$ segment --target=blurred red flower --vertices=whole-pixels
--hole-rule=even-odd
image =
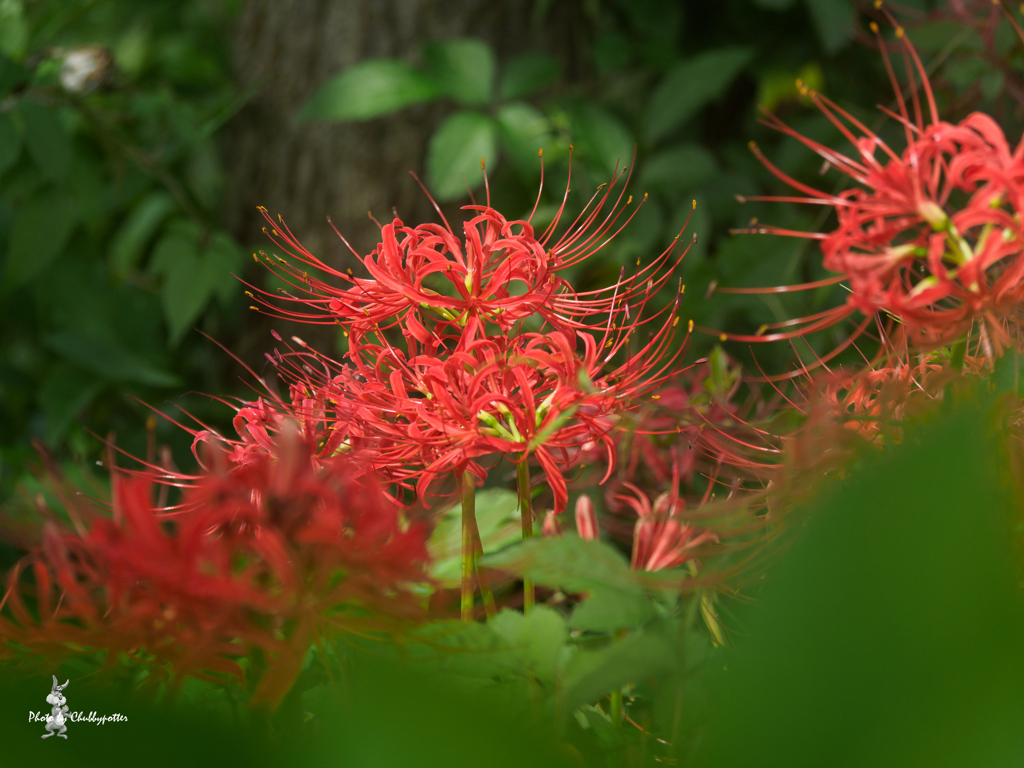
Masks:
[[[998,356],[1009,341],[1005,326],[1024,296],[1024,229],[1019,216],[1024,207],[1024,143],[1011,150],[1000,127],[987,115],[976,112],[955,125],[940,120],[926,72],[901,27],[895,28],[907,61],[906,74],[913,102],[909,109],[876,25],[872,24],[897,98],[898,114],[886,112],[903,126],[907,146],[900,154],[866,126],[822,94],[804,88],[804,93],[854,147],[849,156],[804,136],[767,111],[766,124],[798,140],[825,160],[825,169],[834,168],[859,186],[832,195],[793,179],[765,158],[752,142],[752,150],[771,172],[798,191],[802,196],[744,198],[816,204],[832,207],[838,219],[838,228],[826,233],[802,232],[761,225],[743,231],[814,238],[821,243],[824,267],[839,276],[804,285],[761,289],[718,289],[731,293],[782,292],[844,282],[849,290],[846,306],[774,325],[755,335],[728,335],[740,341],[768,341],[793,338],[825,328],[859,310],[868,316],[840,348],[820,359],[822,364],[849,345],[879,311],[905,324],[911,344],[929,346],[948,344],[980,322],[980,335],[990,355]],[[927,106],[927,122],[917,93],[922,86]]]
[[[326,458],[315,468],[311,448],[294,429],[282,431],[269,452],[251,454],[245,463],[229,468],[223,455],[184,492],[180,505],[157,509],[153,502],[153,475],[115,476],[112,516],[92,507],[77,532],[47,525],[41,546],[9,574],[4,599],[9,615],[0,614],[0,639],[48,656],[105,650],[108,664],[116,663],[119,652],[156,663],[154,679],[166,675],[179,682],[185,676],[245,676],[239,659],[260,648],[267,662],[252,701],[275,706],[290,688],[311,644],[331,631],[370,631],[394,628],[394,621],[422,615],[421,599],[412,586],[426,581],[425,530],[405,523],[359,464],[348,457]],[[35,593],[34,612],[24,596]],[[34,576],[31,587],[22,576],[29,571]]]

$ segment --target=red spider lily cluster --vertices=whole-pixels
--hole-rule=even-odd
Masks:
[[[259,648],[268,662],[254,694],[254,703],[277,704],[291,686],[310,646],[330,631],[369,631],[395,627],[373,616],[413,619],[423,615],[422,599],[412,587],[427,580],[424,527],[405,525],[369,474],[348,456],[329,459],[314,468],[308,445],[294,429],[287,431],[265,451],[230,469],[224,456],[214,456],[212,469],[192,481],[177,506],[157,507],[152,472],[115,475],[112,513],[66,499],[76,521],[76,531],[47,524],[40,547],[9,574],[4,599],[12,619],[0,618],[0,636],[26,649],[53,657],[105,649],[107,664],[116,664],[120,653],[152,663],[155,680],[166,674],[179,683],[184,675],[245,677],[239,660]]]
[[[375,468],[395,486],[414,489],[425,502],[443,479],[468,473],[479,481],[487,476],[487,462],[505,456],[518,463],[535,458],[551,488],[557,513],[567,505],[565,471],[580,459],[582,445],[605,445],[609,468],[615,463],[609,416],[630,409],[674,372],[683,347],[675,341],[679,323],[675,305],[647,311],[686,251],[673,246],[611,287],[579,294],[559,273],[591,256],[625,224],[620,220],[633,198],[623,201],[624,187],[612,198],[619,176],[606,186],[565,233],[555,239],[558,217],[541,233],[535,233],[530,221],[509,221],[490,206],[466,206],[475,214],[464,224],[462,241],[446,223],[407,227],[399,218],[382,227],[381,244],[362,260],[371,278],[357,278],[332,269],[300,246],[282,222],[271,223],[270,237],[293,261],[264,259],[294,290],[264,304],[288,319],[341,325],[350,345],[344,362],[333,361],[305,347],[270,359],[305,397],[332,405],[337,415],[335,434],[367,444]],[[311,267],[348,285],[339,289],[299,268]],[[245,430],[255,427],[248,413],[261,414],[258,407],[247,408]]]
[[[802,196],[743,198],[824,205],[833,208],[839,225],[831,232],[809,233],[764,226],[745,231],[812,238],[820,242],[824,267],[838,276],[806,285],[764,289],[732,289],[725,292],[781,292],[842,282],[850,290],[846,305],[816,315],[780,323],[776,332],[731,337],[743,341],[769,341],[794,338],[826,328],[860,310],[866,317],[844,344],[821,359],[823,364],[849,346],[879,312],[903,325],[910,343],[925,348],[949,344],[976,326],[989,357],[997,356],[1011,343],[1006,326],[1024,295],[1024,233],[1020,218],[1024,172],[1024,143],[1012,150],[999,126],[989,116],[976,112],[955,125],[941,120],[923,64],[900,26],[895,33],[903,49],[911,98],[909,109],[877,25],[872,24],[897,100],[898,112],[884,111],[902,125],[907,147],[898,153],[875,132],[825,96],[805,88],[803,92],[856,149],[848,155],[801,135],[767,111],[766,124],[803,143],[858,186],[835,194],[821,191],[788,176],[763,156],[754,143],[751,148],[765,166]],[[918,97],[918,88],[923,89],[925,106]]]

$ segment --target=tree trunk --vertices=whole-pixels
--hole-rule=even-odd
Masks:
[[[415,64],[425,41],[475,35],[492,45],[500,62],[525,50],[545,50],[560,58],[570,79],[577,75],[583,63],[585,24],[577,2],[554,3],[542,24],[534,23],[535,0],[248,0],[238,25],[235,47],[236,72],[241,88],[259,86],[259,92],[238,115],[229,130],[226,150],[229,184],[226,216],[228,228],[243,242],[265,248],[258,205],[283,218],[305,247],[329,263],[346,269],[355,261],[324,221],[328,215],[361,255],[370,252],[377,241],[377,229],[366,217],[369,210],[384,222],[394,206],[408,222],[432,221],[436,214],[407,172],[413,170],[422,177],[427,139],[452,106],[442,103],[410,107],[394,115],[362,123],[296,123],[295,114],[318,88],[345,67],[370,57],[394,57]],[[238,350],[245,357],[261,356],[266,344],[266,325],[252,324],[254,331]],[[326,352],[331,348],[324,335],[317,345]],[[306,327],[304,335],[312,343],[312,331]]]

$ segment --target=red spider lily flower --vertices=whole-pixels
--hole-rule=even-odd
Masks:
[[[979,375],[986,369],[989,355],[981,339],[977,339],[972,348],[965,347],[959,360],[944,351],[914,354],[903,334],[894,338],[884,337],[882,350],[865,368],[857,370],[833,370],[809,383],[806,395],[809,402],[827,404],[829,414],[848,429],[871,441],[889,427],[889,432],[904,419],[909,409],[920,410],[926,402],[938,403],[944,399],[946,386],[955,380]]]
[[[614,463],[614,447],[608,435],[611,423],[607,415],[637,407],[642,398],[668,375],[683,348],[672,345],[678,320],[670,314],[660,329],[638,350],[614,367],[609,362],[627,346],[634,326],[605,332],[600,339],[579,330],[573,334],[584,346],[582,357],[575,352],[569,335],[558,331],[479,339],[444,358],[424,355],[407,358],[394,347],[379,350],[372,367],[360,359],[359,376],[337,379],[343,385],[333,397],[349,397],[361,410],[377,412],[376,422],[368,417],[364,427],[377,441],[376,465],[392,473],[396,466],[412,466],[421,499],[437,477],[468,470],[481,479],[487,473],[475,459],[500,453],[524,460],[532,454],[540,464],[553,491],[555,511],[561,513],[568,498],[563,471],[579,459],[583,445],[604,445],[610,470]]]
[[[844,282],[850,291],[846,306],[764,328],[769,333],[730,336],[745,342],[790,339],[826,328],[859,310],[867,316],[845,343],[817,363],[823,364],[854,342],[877,312],[887,313],[906,326],[913,344],[934,345],[950,343],[981,320],[981,330],[997,355],[1008,341],[1004,326],[1007,312],[1024,299],[1024,231],[1020,219],[1024,173],[1024,143],[1012,151],[998,125],[987,115],[976,113],[955,125],[940,121],[926,74],[915,50],[900,27],[895,30],[906,54],[913,112],[911,116],[876,25],[872,24],[897,98],[899,114],[887,113],[903,125],[907,145],[902,154],[891,148],[875,133],[822,94],[805,89],[806,95],[855,147],[854,155],[846,155],[803,136],[766,111],[766,124],[803,143],[859,186],[833,195],[794,180],[768,161],[752,143],[755,154],[772,173],[800,192],[802,196],[745,198],[808,203],[833,207],[839,227],[828,233],[806,233],[761,226],[747,231],[813,238],[821,242],[824,266],[838,276],[806,285],[761,289],[723,289],[731,293],[782,292]],[[917,77],[924,89],[929,117],[926,123],[917,93]]]
[[[743,371],[717,348],[710,357],[672,376],[636,413],[619,418],[612,433],[616,445],[617,468],[605,492],[608,530],[613,537],[629,542],[635,524],[635,510],[620,500],[626,482],[654,497],[673,487],[694,508],[701,509],[718,497],[736,498],[737,514],[730,515],[732,535],[755,523],[751,511],[762,506],[761,496],[783,461],[785,438],[780,434],[785,415],[776,423],[781,408],[792,412],[795,422],[804,418],[800,410],[780,394],[766,401],[758,387],[752,387],[741,405],[739,395]],[[584,457],[585,464],[601,466],[604,459],[593,450]]]
[[[593,502],[587,494],[581,494],[577,500],[575,510],[575,517],[577,532],[580,538],[584,540],[600,540],[600,534],[599,526]]]
[[[511,340],[499,337],[478,341],[444,359],[423,355],[405,362],[397,354],[391,359],[400,365],[386,372],[378,368],[362,382],[352,379],[344,382],[347,392],[337,394],[379,410],[378,420],[367,427],[378,441],[373,463],[395,479],[399,467],[408,467],[423,500],[437,478],[468,471],[482,479],[487,474],[479,459],[494,455],[536,456],[554,492],[556,511],[563,510],[568,496],[561,468],[572,461],[581,443],[598,442],[613,450],[601,417],[616,405],[616,391],[607,391],[600,379],[590,382],[586,363],[573,353],[565,336],[556,332],[544,335],[532,334]]]
[[[259,647],[269,662],[252,701],[276,706],[298,673],[310,644],[332,630],[387,628],[387,622],[367,617],[366,610],[399,619],[420,615],[420,599],[409,590],[413,583],[426,581],[424,531],[416,525],[403,529],[397,512],[354,461],[344,457],[325,460],[319,470],[313,467],[310,448],[295,431],[284,433],[268,453],[255,454],[245,463],[225,471],[223,461],[195,481],[175,508],[154,508],[151,476],[122,477],[116,481],[112,518],[97,509],[82,532],[63,531],[49,524],[40,548],[8,575],[5,600],[11,619],[0,614],[0,638],[38,652],[71,655],[77,649],[106,649],[111,664],[121,653],[158,662],[156,672],[179,681],[185,676],[244,675],[237,659]],[[35,590],[37,616],[26,605],[21,591]],[[29,568],[34,575],[34,587],[28,587],[20,577]]]
[[[719,541],[717,535],[708,530],[698,533],[695,527],[681,519],[686,503],[674,492],[660,495],[652,507],[648,496],[631,484],[626,484],[634,492],[633,496],[621,495],[620,500],[634,509],[637,514],[637,520],[634,530],[631,566],[634,570],[655,571],[678,567],[692,558],[696,550],[707,543]]]
[[[753,398],[742,406],[735,400],[741,381],[741,371],[717,348],[710,359],[702,361],[676,375],[657,391],[657,395],[644,410],[630,433],[628,458],[623,467],[623,476],[646,487],[661,488],[674,478],[690,485],[696,474],[704,474],[712,484],[718,483],[721,475],[753,480],[761,484],[777,462],[780,450],[776,436],[754,423],[777,411],[779,403],[762,401],[757,390],[752,391]]]
[[[488,334],[487,325],[493,325],[505,336],[527,317],[538,316],[544,325],[566,333],[603,313],[611,326],[616,324],[612,315],[628,318],[670,278],[674,248],[670,248],[628,280],[606,289],[578,295],[559,273],[589,258],[626,226],[638,207],[622,222],[622,216],[633,200],[632,195],[623,203],[628,176],[613,199],[613,191],[624,174],[617,172],[598,192],[564,234],[554,239],[568,196],[568,185],[559,211],[544,232],[536,235],[530,220],[509,221],[489,205],[469,205],[464,209],[477,212],[464,226],[464,241],[460,241],[435,203],[444,225],[426,224],[408,228],[399,218],[381,228],[381,242],[373,253],[361,260],[371,277],[362,279],[333,269],[303,248],[283,222],[274,223],[264,209],[273,242],[295,261],[264,259],[265,263],[298,293],[283,293],[284,305],[300,305],[293,310],[252,294],[275,314],[304,322],[342,324],[354,345],[392,327],[400,328],[411,348],[418,344],[426,355]],[[308,274],[307,266],[350,285],[341,289]]]

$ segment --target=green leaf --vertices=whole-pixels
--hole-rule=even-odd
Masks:
[[[148,243],[169,213],[177,207],[174,200],[167,192],[155,191],[143,198],[132,210],[113,238],[110,255],[111,267],[115,273],[123,277],[136,267]]]
[[[0,173],[8,169],[17,160],[22,144],[22,137],[10,115],[6,113],[0,113]]]
[[[371,59],[355,65],[345,70],[319,89],[301,110],[298,116],[300,120],[367,120],[394,112],[410,105],[426,101],[437,95],[437,89],[430,79],[409,65],[390,59]]]
[[[563,678],[564,692],[564,706],[568,710],[596,700],[604,694],[669,669],[674,665],[675,653],[666,639],[658,635],[637,631],[599,650],[582,650],[576,653],[568,664]]]
[[[646,135],[649,141],[656,142],[679,128],[703,106],[722,95],[728,86],[752,57],[752,50],[735,46],[715,49],[680,62],[670,69],[665,77],[652,94],[648,104],[646,120]]]
[[[498,673],[520,672],[521,656],[491,625],[456,621],[431,622],[415,630],[414,635],[426,643],[410,643],[407,648],[408,655],[428,663],[423,665],[427,668],[434,667],[447,672],[472,677],[489,678]]]
[[[74,155],[70,140],[56,112],[33,101],[21,100],[18,109],[25,123],[25,138],[30,155],[46,177],[55,182],[60,183],[64,182],[71,171]]]
[[[77,366],[64,363],[58,363],[49,369],[39,391],[39,403],[45,415],[45,437],[48,444],[55,447],[64,437],[68,429],[81,411],[89,404],[102,388],[104,382],[93,374]]]
[[[211,290],[199,256],[199,229],[190,223],[179,221],[174,223],[156,246],[151,266],[152,271],[164,277],[161,298],[165,317],[168,323],[170,344],[175,347],[193,322],[201,313],[210,298]]]
[[[617,166],[620,171],[632,163],[635,145],[634,137],[622,122],[608,111],[594,104],[583,104],[571,112],[571,128],[581,151],[589,158],[596,162],[609,176]]]
[[[20,285],[35,277],[63,251],[75,226],[77,218],[74,204],[71,198],[62,192],[50,190],[27,200],[23,205],[13,229],[7,258],[7,280],[10,285]]]
[[[559,658],[569,636],[565,621],[558,612],[546,606],[538,605],[526,617],[517,611],[503,610],[487,625],[520,655],[530,673],[541,681],[550,682],[554,680]]]
[[[48,334],[43,337],[45,345],[57,354],[108,381],[134,382],[159,387],[170,387],[181,386],[178,377],[154,366],[113,343],[71,330]]]
[[[571,629],[605,632],[636,627],[647,622],[656,615],[656,609],[648,597],[632,592],[604,588],[593,590],[589,597],[575,608],[568,624]]]
[[[764,8],[769,10],[780,11],[788,10],[795,2],[795,0],[754,0],[754,4],[759,7]]]
[[[650,583],[651,574],[640,575],[631,570],[627,561],[615,548],[601,541],[584,541],[570,531],[559,537],[534,538],[482,559],[485,565],[529,578],[536,583],[572,592],[587,591],[609,588],[626,592],[642,593],[646,584]]]
[[[231,272],[238,269],[242,262],[242,254],[237,244],[223,232],[213,233],[205,247],[201,247],[199,228],[190,222],[178,220],[172,223],[156,248],[150,268],[152,272],[164,276],[164,281],[161,296],[165,317],[168,323],[171,344],[176,345],[196,319],[200,316],[214,295],[219,296],[223,304],[229,301],[238,284]]]
[[[203,253],[203,268],[210,288],[222,304],[227,304],[240,289],[240,283],[232,272],[239,272],[244,262],[244,254],[236,241],[224,232],[217,232],[211,236],[210,241]]]
[[[836,53],[849,43],[856,23],[856,10],[850,0],[804,0],[814,22],[820,40],[827,53]]]
[[[550,121],[534,107],[521,102],[515,102],[503,106],[498,112],[497,119],[504,145],[518,172],[526,179],[533,179],[539,175],[540,165],[538,150],[550,146],[552,138]]]
[[[646,159],[640,178],[643,191],[656,191],[669,194],[692,193],[702,184],[718,172],[717,163],[709,151],[699,145],[693,144],[683,144],[657,152]]]
[[[465,192],[466,185],[473,189],[481,183],[484,174],[480,165],[482,157],[492,169],[497,161],[497,128],[493,120],[477,112],[462,111],[451,115],[438,129],[430,140],[427,159],[427,179],[431,189],[439,201],[449,201],[461,197]]]
[[[562,74],[561,67],[557,60],[545,53],[529,52],[513,58],[505,66],[500,88],[500,99],[505,100],[521,98],[537,92],[560,78]]]
[[[609,32],[595,36],[591,48],[594,64],[599,74],[608,74],[625,68],[629,62],[632,54],[630,40],[621,34],[614,32]]]
[[[491,49],[483,42],[477,39],[464,38],[439,41],[428,44],[424,50],[425,69],[441,94],[446,95],[466,105],[479,106],[489,103],[492,95],[495,75],[495,61]]]
[[[484,554],[496,552],[521,538],[521,520],[516,493],[505,489],[487,489],[477,493],[475,514]],[[432,563],[431,576],[444,586],[457,587],[461,579],[461,506],[457,504],[445,511],[435,527],[427,544]]]
[[[799,513],[807,522],[785,557],[773,566],[758,593],[758,608],[743,619],[743,638],[729,654],[728,671],[718,678],[701,757],[693,765],[726,768],[752,765],[797,768],[837,764],[889,768],[908,766],[1014,765],[1024,753],[1024,737],[1018,713],[1024,711],[1024,667],[1020,661],[1024,625],[1018,557],[1020,498],[1008,469],[1017,440],[1004,420],[978,402],[988,400],[980,386],[960,409],[924,424],[907,424],[900,443],[881,448]]]
[[[17,86],[29,80],[30,74],[22,65],[11,60],[0,54],[0,97],[6,96]]]
[[[1,0],[0,5],[0,53],[17,58],[24,53],[25,46],[29,33],[28,25],[24,16],[23,3],[19,0]]]
[[[994,368],[989,380],[996,393],[1012,392],[1019,397],[1024,395],[1024,370],[1024,357],[1011,348],[995,361]]]

